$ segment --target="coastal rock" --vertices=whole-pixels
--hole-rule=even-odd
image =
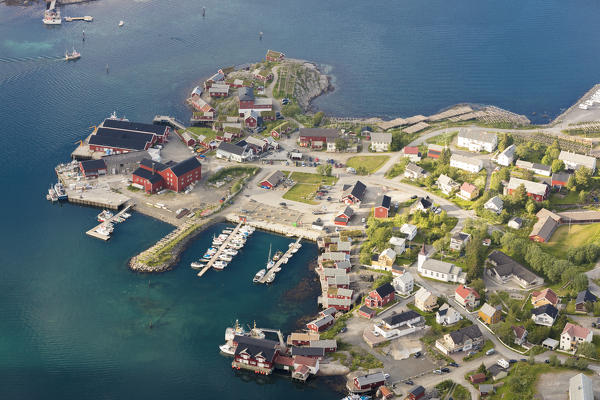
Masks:
[[[310,102],[315,98],[329,91],[333,91],[333,86],[331,85],[329,76],[321,72],[316,65],[308,62],[303,62],[302,65],[303,68],[302,73],[298,73],[296,83],[294,90],[294,94],[301,108],[306,112],[310,107]]]

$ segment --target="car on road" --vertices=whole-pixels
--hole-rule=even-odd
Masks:
[[[508,361],[510,365],[511,364],[517,363],[517,360],[515,359],[511,359]]]
[[[366,222],[366,218],[363,217],[361,220],[361,224],[362,222],[363,224]]]
[[[280,202],[279,205],[285,207],[286,207],[286,203],[284,202]]]
[[[450,369],[446,367],[440,369],[441,371],[441,372],[445,373],[449,373],[450,371]]]
[[[454,367],[459,367],[459,363],[458,365],[456,362],[452,362],[447,365]]]
[[[384,377],[386,380],[390,378],[390,374],[386,373],[384,373]]]
[[[409,198],[411,199],[415,199],[419,196],[416,195],[413,195]]]
[[[418,358],[422,356],[422,353],[419,351],[418,351],[414,354],[414,358]]]
[[[486,357],[487,356],[495,354],[495,349],[488,349],[490,350],[486,351],[485,355],[486,353]]]
[[[340,333],[345,333],[347,331],[347,327],[343,327],[340,329]]]
[[[525,358],[522,358],[518,361],[525,362],[529,361]]]
[[[432,373],[440,375],[444,372],[441,371],[443,370],[437,369],[432,371],[434,372]]]
[[[544,362],[547,364],[550,364],[550,360],[548,359],[547,358]]]
[[[403,382],[406,383],[404,384],[411,385],[411,386],[415,384],[414,383],[412,380],[407,380]]]

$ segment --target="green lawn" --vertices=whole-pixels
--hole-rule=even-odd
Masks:
[[[455,137],[457,136],[458,132],[459,131],[454,131],[452,132],[444,133],[426,140],[426,143],[441,145],[450,145]]]
[[[316,192],[319,186],[318,184],[313,184],[297,183],[282,196],[284,199],[301,202],[313,205],[319,204],[313,200],[316,194]]]
[[[570,225],[563,225],[557,228],[551,239],[548,243],[542,244],[547,251],[559,258],[564,258],[568,249],[571,247],[577,247],[588,243],[594,241],[600,240],[600,224],[589,224],[587,225]]]
[[[207,139],[214,139],[216,136],[217,132],[212,129],[213,128],[199,127],[189,127],[187,130],[191,132],[196,138],[201,135],[205,135]]]
[[[464,357],[463,359],[464,361],[468,361],[479,358],[485,356],[485,353],[489,350],[495,347],[492,341],[488,340],[486,340],[483,347],[473,355]]]
[[[358,171],[358,168],[361,167],[365,168],[368,174],[371,174],[375,172],[385,164],[388,160],[390,156],[384,155],[379,155],[377,156],[355,156],[348,159],[346,163],[346,167],[351,167]]]
[[[579,195],[577,191],[568,191],[566,195],[556,194],[552,194],[550,198],[550,203],[559,205],[566,204],[575,204],[579,203]]]
[[[293,172],[291,176],[292,180],[297,183],[310,184],[316,184],[333,185],[338,179],[332,176],[325,176],[317,174],[301,172]]]

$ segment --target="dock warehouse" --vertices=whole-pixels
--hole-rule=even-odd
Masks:
[[[92,151],[104,152],[108,154],[114,153],[118,154],[125,153],[132,151],[147,150],[157,141],[156,136],[153,134],[106,128],[99,127],[89,138],[89,146]]]
[[[114,119],[105,119],[101,125],[101,127],[139,133],[147,133],[155,135],[158,143],[162,143],[167,141],[168,137],[171,132],[171,128],[168,126],[133,122]]]
[[[82,161],[78,164],[81,172],[85,178],[94,178],[100,175],[105,175],[107,172],[107,168],[104,160],[100,159],[101,160],[92,160]]]

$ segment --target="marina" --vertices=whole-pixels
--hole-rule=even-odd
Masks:
[[[236,244],[236,238],[239,232],[240,233],[244,223],[244,221],[240,221],[234,229],[228,234],[224,233],[222,239],[216,238],[213,241],[213,246],[218,245],[218,249],[209,250],[209,252],[205,255],[210,257],[204,266],[198,274],[198,277],[202,277],[210,268],[218,269],[224,269],[227,264],[232,258],[232,254],[227,254],[233,252],[231,248],[233,244],[240,249],[243,244]],[[192,263],[192,267],[201,267],[196,263]]]
[[[110,235],[113,230],[113,222],[122,222],[131,215],[127,213],[133,206],[128,204],[124,209],[117,213],[113,214],[105,210],[97,216],[100,224],[91,229],[86,232],[87,235],[106,241],[110,239]]]
[[[282,265],[287,263],[292,256],[294,254],[298,251],[301,246],[300,242],[302,239],[302,237],[298,237],[296,241],[290,244],[289,249],[277,260],[270,260],[265,273],[262,276],[255,280],[255,283],[272,283],[275,278],[277,273],[281,271]]]

